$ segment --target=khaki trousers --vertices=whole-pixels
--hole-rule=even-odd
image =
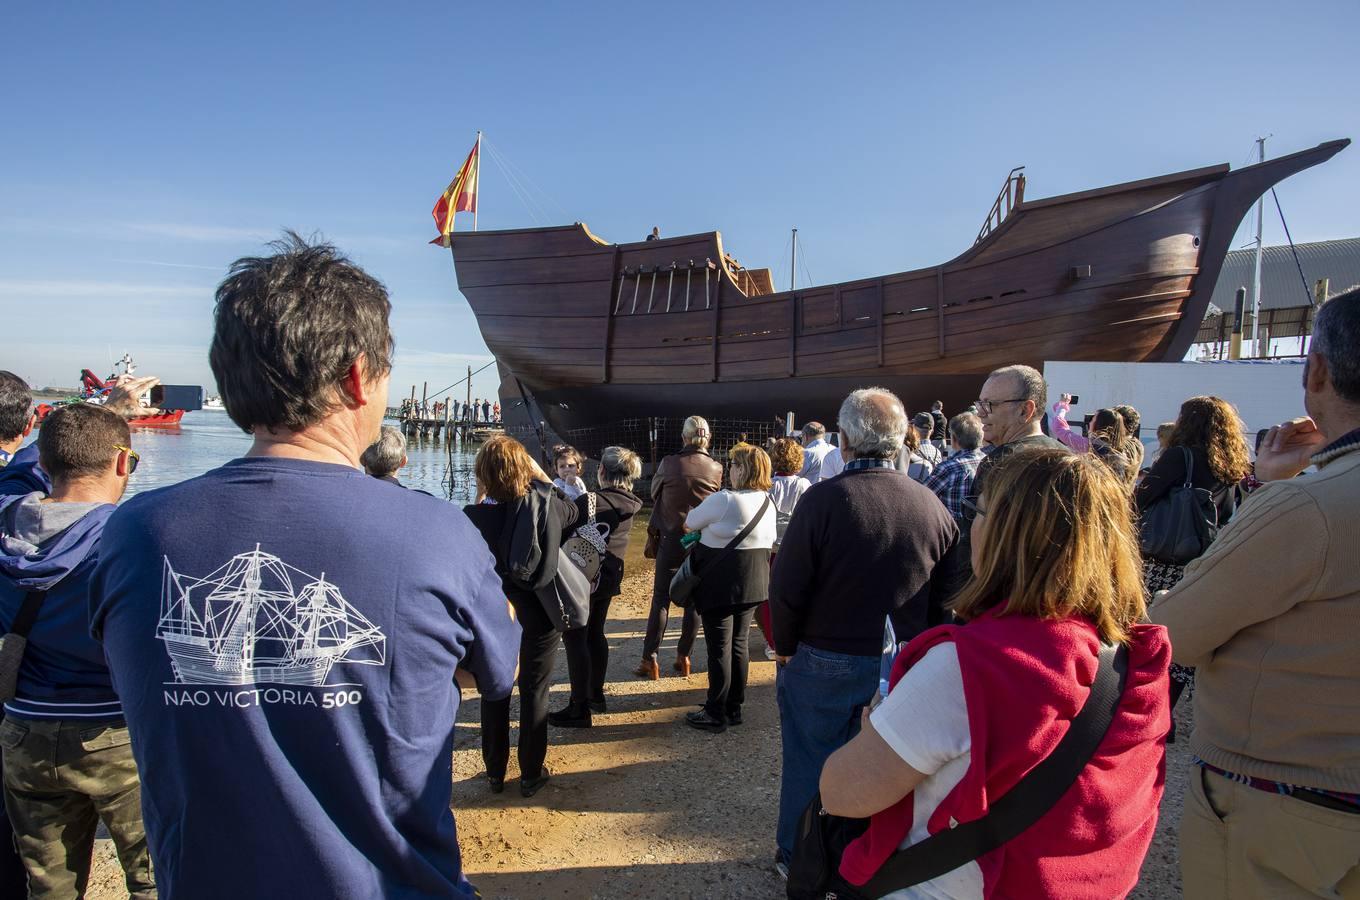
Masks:
[[[1287,900],[1291,898],[1360,898],[1360,815],[1321,807],[1289,796],[1271,793],[1237,783],[1196,765],[1190,773],[1180,830],[1180,853],[1184,895],[1187,900],[1229,900]]]
[[[157,897],[140,808],[140,783],[126,726],[122,722],[95,724],[73,720],[20,720],[9,716],[0,724],[5,804],[28,876],[29,898],[64,900],[84,897],[89,878],[96,828],[103,819],[125,872],[127,890],[133,900]]]

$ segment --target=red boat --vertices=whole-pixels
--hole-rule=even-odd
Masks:
[[[38,425],[57,407],[71,403],[82,402],[102,403],[114,386],[110,383],[116,375],[111,375],[108,380],[102,380],[89,369],[81,369],[81,389],[79,395],[54,404],[40,403],[35,409]],[[128,424],[133,427],[162,427],[177,426],[186,411],[182,409],[162,410],[158,409],[143,416],[128,418]],[[131,375],[134,370],[130,356],[125,356],[121,362],[127,367],[126,375]]]

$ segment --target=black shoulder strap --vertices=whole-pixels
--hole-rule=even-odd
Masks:
[[[1184,487],[1188,489],[1193,488],[1193,455],[1188,447],[1182,445],[1180,449],[1182,450],[1185,470],[1185,474]]]
[[[35,623],[39,610],[47,595],[47,590],[27,592],[14,622],[9,631],[10,634],[27,637]]]
[[[995,803],[983,817],[937,833],[924,840],[893,854],[860,890],[869,897],[879,897],[935,878],[981,857],[1019,835],[1051,809],[1077,779],[1107,733],[1122,696],[1128,668],[1127,646],[1102,646],[1097,674],[1085,703],[1054,750]]]

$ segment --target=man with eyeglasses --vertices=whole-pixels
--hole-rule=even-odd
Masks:
[[[1047,396],[1047,385],[1041,373],[1032,367],[1018,364],[997,369],[990,373],[972,407],[981,423],[985,455],[978,464],[969,493],[962,504],[961,536],[951,553],[950,564],[958,576],[955,589],[961,589],[971,575],[971,535],[969,525],[976,516],[976,499],[981,496],[986,475],[1000,462],[1014,453],[1034,448],[1069,448],[1042,432],[1041,422]]]
[[[1012,453],[1033,448],[1066,449],[1062,443],[1042,433],[1041,423],[1047,395],[1047,386],[1041,373],[1032,367],[1013,364],[990,372],[981,390],[975,406],[983,428],[983,440],[988,445],[986,457],[979,466],[972,493],[974,497],[979,496],[987,472]]]
[[[60,407],[46,418],[36,443],[41,468],[51,480],[50,496],[38,491],[0,499],[0,628],[9,644],[24,635],[14,695],[5,699],[0,745],[3,750],[4,801],[28,878],[27,897],[62,898],[83,896],[88,882],[95,829],[103,820],[125,871],[127,892],[138,900],[156,896],[140,805],[140,782],[124,717],[101,646],[89,635],[89,578],[98,560],[103,530],[137,464],[126,419],[98,405],[79,403]]]

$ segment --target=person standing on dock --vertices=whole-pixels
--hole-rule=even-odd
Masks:
[[[653,509],[648,528],[648,555],[655,559],[654,585],[641,661],[634,672],[637,677],[659,679],[657,655],[669,622],[670,582],[686,554],[680,543],[687,513],[709,495],[721,489],[724,467],[707,453],[712,432],[707,420],[698,416],[689,416],[681,428],[685,447],[680,452],[663,458],[654,475],[651,486]],[[688,676],[691,668],[690,653],[700,624],[697,612],[691,606],[685,609],[673,669],[682,676]]]
[[[146,831],[157,879],[166,896],[190,898],[427,896],[470,900],[478,894],[463,874],[450,798],[453,737],[461,686],[476,686],[484,702],[510,696],[520,635],[481,535],[461,511],[443,500],[386,485],[362,473],[358,458],[379,434],[391,371],[390,303],[384,286],[331,247],[288,234],[269,256],[237,260],[217,289],[210,363],[231,420],[254,438],[248,454],[194,479],[136,496],[109,518],[90,592],[90,630],[102,644],[128,722],[142,782]]]

